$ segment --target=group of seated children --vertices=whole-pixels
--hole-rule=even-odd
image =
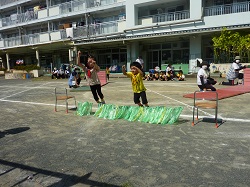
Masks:
[[[180,70],[176,75],[172,70],[168,71],[163,71],[157,72],[159,71],[151,71],[153,70],[149,71],[149,73],[145,75],[144,79],[148,81],[154,81],[158,80],[163,81],[174,81],[172,80],[184,81],[185,79],[185,75],[184,75],[182,70]]]
[[[60,79],[69,78],[70,74],[69,68],[67,66],[65,70],[64,71],[61,67],[58,71],[57,68],[54,68],[52,72],[52,79]]]

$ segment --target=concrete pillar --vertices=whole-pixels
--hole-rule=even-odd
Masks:
[[[198,0],[190,0],[190,19],[201,19],[203,15],[202,1],[200,0],[196,1]]]
[[[130,71],[130,65],[132,61],[131,58],[131,45],[129,44],[127,44],[127,68],[126,66],[127,71]]]
[[[77,58],[78,50],[77,46],[74,46],[73,51],[73,59],[75,64],[77,64]]]
[[[3,62],[1,56],[0,59],[0,68],[4,68]]]
[[[73,62],[72,61],[72,49],[69,49],[69,63]]]
[[[40,50],[36,49],[36,54],[37,66],[41,67],[40,66],[40,60],[39,51]]]
[[[138,25],[138,9],[139,8],[135,7],[134,3],[130,4],[131,3],[130,1],[126,1],[126,27],[128,28],[135,27],[133,26]]]
[[[10,71],[10,66],[9,59],[10,61],[9,57],[9,53],[6,53],[6,59],[7,67],[7,71]]]
[[[201,58],[201,48],[202,50],[201,43],[201,36],[195,35],[190,37],[190,46],[189,63],[189,72],[192,73],[196,73],[197,71],[196,65],[197,66],[196,60],[197,58]]]
[[[131,43],[127,45],[127,71],[130,71],[130,63],[134,62],[137,58],[139,55],[139,42],[133,42],[135,43]]]
[[[139,52],[139,42],[133,42],[131,45],[131,61],[133,62],[134,61],[138,58],[140,50]]]

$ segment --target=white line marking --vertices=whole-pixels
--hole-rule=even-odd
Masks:
[[[222,118],[223,121],[227,121],[242,122],[250,122],[250,119],[245,119],[231,118]],[[191,118],[194,116],[190,115],[180,115],[180,117],[187,118]],[[199,116],[199,118],[203,118],[208,116]]]
[[[172,98],[164,95],[157,92],[153,91],[147,88],[147,90],[149,90],[149,91],[159,95],[163,97],[167,98],[181,104],[187,107],[188,109],[193,110],[193,106],[191,106],[178,100]],[[199,111],[200,111],[207,115],[212,116],[214,115],[208,113],[204,111],[199,109]]]
[[[0,101],[4,102],[17,103],[27,104],[34,105],[52,106],[56,105],[55,104],[43,103],[32,102],[18,101],[8,100],[4,99],[24,92],[27,91],[37,88],[42,88],[43,85],[49,84],[52,82],[48,82],[46,83],[41,85],[41,86],[33,87],[27,90],[22,91],[11,95],[4,98],[0,99]],[[194,107],[187,104],[177,100],[161,94],[157,92],[153,91],[149,89],[146,90],[148,90],[163,97],[167,98],[183,105],[187,107],[192,109]],[[242,122],[250,122],[250,119],[246,119],[228,118],[223,118],[224,121]],[[191,118],[194,116],[190,115],[180,115],[180,117],[187,118]],[[210,115],[208,116],[214,116],[210,114],[201,110],[204,114]],[[67,107],[64,105],[58,105],[56,106],[63,107]],[[97,107],[93,107],[91,108],[96,110],[99,108]],[[69,107],[74,107],[74,105],[69,105]],[[200,116],[200,118],[206,117],[204,116]],[[219,117],[217,118],[221,118],[223,117]],[[5,86],[0,86],[3,87]],[[47,88],[49,87],[44,87]]]
[[[0,100],[0,101],[4,102],[17,103],[27,104],[34,105],[52,106],[56,105],[54,104],[44,103],[28,102],[20,101],[6,100],[2,100],[4,99]],[[223,121],[227,121],[240,122],[250,122],[250,119],[245,119],[229,118],[223,118]],[[180,117],[185,118],[191,118],[194,116],[190,115],[180,115]],[[99,107],[92,107],[93,110],[94,108],[95,112],[98,108]],[[58,105],[56,106],[65,107],[65,105],[64,105]],[[74,107],[74,105],[69,105],[69,109],[71,107]],[[205,116],[200,116],[200,118],[207,117]]]
[[[181,104],[187,106],[187,107],[191,107],[191,106],[182,102],[177,100],[164,95],[157,92],[149,89],[147,88],[148,91],[152,92],[161,96],[169,99]]]
[[[35,87],[25,90],[24,90],[20,92],[18,92],[14,94],[10,95],[0,99],[1,100],[3,100],[10,97],[17,95],[21,93],[23,93],[30,90],[37,88],[38,88],[47,84],[49,84],[49,82],[48,82],[46,83],[45,83],[40,86]]]
[[[28,104],[32,105],[36,105],[51,106],[55,106],[55,104],[43,103],[29,102],[22,101],[18,101],[10,100],[0,99],[0,101],[4,102],[17,103]],[[58,105],[56,106],[60,106],[67,107],[65,105]],[[72,106],[74,106],[73,104]],[[70,105],[69,106],[70,108]]]

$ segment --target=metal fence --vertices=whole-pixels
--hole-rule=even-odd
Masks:
[[[113,4],[117,2],[117,0],[84,0],[86,1],[78,0],[74,0],[76,1],[72,1],[65,3],[63,3],[55,6],[59,6],[60,15],[61,14],[66,14],[72,12],[82,11],[87,9],[88,8],[92,8],[97,6],[101,6],[109,4]],[[0,19],[0,20],[2,23],[2,27],[8,26],[15,25],[19,23],[24,23],[29,21],[38,19],[38,15],[37,17],[38,11],[28,10],[24,13],[18,14],[12,14],[11,16]],[[6,0],[7,4],[10,4],[11,0]],[[17,1],[12,1],[15,2]],[[48,7],[51,8],[53,7]]]
[[[86,38],[101,35],[109,34],[118,32],[118,21],[112,21],[110,22],[101,23],[95,24],[91,24],[88,26],[80,26],[75,28],[71,28],[73,33],[73,38],[79,38],[77,37]],[[40,36],[43,34],[47,34],[55,32],[60,32],[59,40],[62,39],[66,39],[69,37],[66,29],[62,29],[56,31],[31,34],[14,37],[3,39],[4,47],[10,47],[22,45],[30,45],[40,43]],[[50,40],[49,36],[47,40]]]
[[[190,11],[188,10],[184,10],[186,11],[180,11],[168,13],[159,14],[148,16],[142,17],[138,19],[142,19],[147,18],[152,18],[153,23],[163,22],[179,20],[188,19],[190,18]]]
[[[250,3],[249,1],[247,2],[237,3],[221,5],[217,6],[213,6],[204,8],[204,16],[213,16],[227,14],[238,13],[242,12],[246,12],[250,11]]]
[[[13,3],[20,1],[22,0],[1,0],[0,2],[0,6],[2,6]]]

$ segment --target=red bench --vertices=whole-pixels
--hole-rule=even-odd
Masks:
[[[97,73],[101,83],[101,86],[103,86],[107,84],[107,82],[106,71],[100,71]]]
[[[245,86],[250,86],[250,68],[246,68],[245,70],[244,68],[244,82],[243,82]]]
[[[217,89],[218,97],[219,100],[222,99],[231,97],[242,94],[249,93],[250,93],[250,68],[246,68],[245,70],[244,68],[244,80],[243,85],[228,86],[224,88]],[[202,98],[208,96],[209,96],[210,92],[201,92],[196,94],[198,98]],[[183,97],[188,98],[194,98],[194,94],[192,93],[188,94],[183,95]]]

